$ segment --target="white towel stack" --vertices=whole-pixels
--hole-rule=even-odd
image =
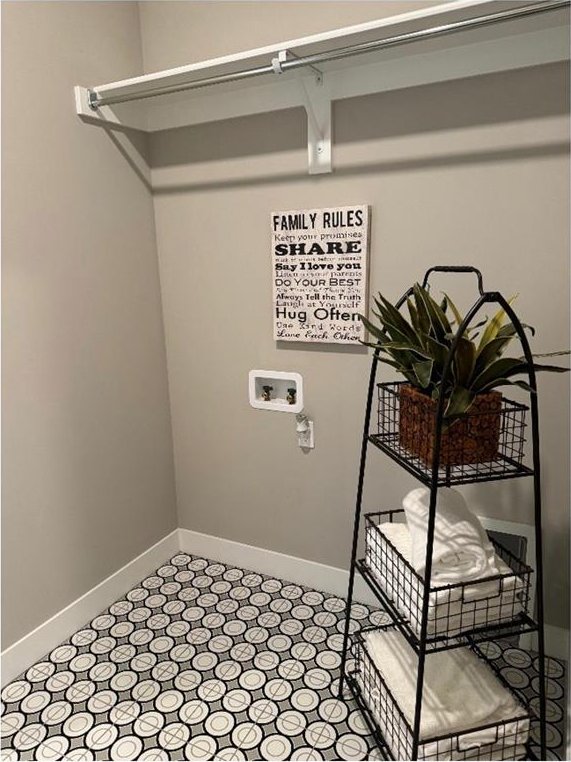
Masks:
[[[502,580],[483,580],[462,588],[443,588],[430,592],[428,616],[428,635],[454,635],[472,630],[484,625],[492,625],[513,620],[523,609],[521,598],[523,582],[497,554],[494,561],[498,574],[504,575]],[[421,584],[410,575],[393,575],[400,562],[394,557],[393,547],[411,566],[413,556],[411,535],[407,525],[387,522],[368,529],[366,559],[369,567],[386,593],[410,624],[416,635],[420,636],[423,597]],[[379,547],[381,543],[389,543],[383,548]]]
[[[495,552],[487,534],[477,517],[470,511],[462,495],[452,488],[440,488],[437,494],[430,588],[428,635],[456,635],[484,625],[492,625],[512,620],[522,612],[523,582]],[[387,523],[368,529],[366,557],[369,567],[391,600],[410,623],[416,634],[420,634],[423,599],[423,585],[406,569],[395,553],[394,548],[415,569],[420,577],[425,575],[430,493],[426,488],[418,488],[407,494],[403,501],[407,524]],[[446,586],[468,582],[474,583],[451,588]]]
[[[419,759],[453,759],[457,753],[468,759],[519,759],[525,752],[524,747],[529,735],[529,720],[525,711],[518,701],[495,677],[490,668],[468,648],[459,648],[455,650],[431,654],[426,658],[421,719]],[[394,629],[368,632],[364,637],[367,652],[386,683],[389,690],[411,728],[414,722],[417,663],[416,656],[401,634]],[[387,705],[387,698],[378,692],[387,690],[379,682],[371,682],[364,671],[359,676],[362,690],[396,758],[405,758],[411,742],[410,730],[405,740],[395,714]],[[455,733],[455,738],[435,741],[440,737]],[[480,731],[476,728],[490,725]]]

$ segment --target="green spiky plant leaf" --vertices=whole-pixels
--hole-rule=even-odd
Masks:
[[[505,357],[504,353],[518,333],[511,322],[506,322],[506,312],[501,308],[492,316],[467,329],[459,339],[445,388],[442,384],[444,367],[453,342],[464,319],[462,314],[448,294],[444,294],[441,303],[436,302],[427,289],[415,283],[411,295],[406,301],[408,319],[380,293],[375,300],[376,310],[372,311],[377,320],[377,324],[361,315],[361,319],[374,341],[362,342],[378,351],[379,360],[394,368],[406,378],[408,382],[433,399],[437,399],[443,394],[446,401],[445,418],[461,415],[467,411],[477,395],[510,384],[532,392],[526,381],[515,377],[529,375],[530,367],[525,357]],[[533,367],[536,372],[567,372],[569,368],[534,363]],[[569,350],[533,356],[546,357],[569,355]],[[535,334],[534,328],[523,324],[524,328]],[[516,297],[509,299],[510,304]]]

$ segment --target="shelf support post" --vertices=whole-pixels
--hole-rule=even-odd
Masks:
[[[332,172],[331,144],[332,140],[332,113],[331,94],[325,89],[323,73],[313,65],[307,65],[314,75],[312,79],[303,76],[298,79],[302,93],[303,103],[308,119],[308,168],[309,174],[320,174]],[[271,63],[276,76],[284,73],[283,64],[287,62],[288,56],[295,59],[299,57],[288,50],[281,50]]]
[[[308,119],[308,166],[309,174],[323,174],[332,172],[332,105],[330,95],[324,86],[322,77],[318,77],[312,82],[305,79],[300,79],[300,83],[303,93],[304,105]]]

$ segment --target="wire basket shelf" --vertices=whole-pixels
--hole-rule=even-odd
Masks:
[[[533,471],[524,464],[525,429],[527,406],[496,394],[497,405],[468,412],[454,419],[443,433],[438,476],[438,486],[447,486],[520,477],[533,475]],[[434,419],[433,410],[421,408],[410,408],[404,392],[411,387],[403,382],[377,383],[378,397],[377,431],[369,436],[370,441],[424,484],[430,486],[432,482],[432,450]],[[403,408],[403,399],[407,402],[407,409]]]
[[[467,727],[452,733],[421,739],[418,751],[418,759],[431,760],[510,760],[526,758],[530,724],[530,712],[524,708],[517,694],[487,661],[476,645],[471,650],[493,674],[505,689],[515,697],[519,709],[513,717],[473,727]],[[397,701],[393,691],[373,660],[366,643],[366,634],[375,630],[379,632],[394,629],[392,624],[379,628],[373,628],[359,632],[353,650],[355,659],[353,671],[347,676],[349,688],[365,716],[368,725],[379,742],[379,747],[385,758],[403,760],[412,758],[413,746],[413,730]],[[484,732],[488,740],[480,745],[477,741],[477,735]]]
[[[492,540],[500,573],[480,580],[444,585],[432,585],[425,590],[424,580],[409,562],[410,544],[407,526],[402,521],[405,512],[401,509],[365,514],[366,536],[365,560],[361,561],[361,569],[385,608],[391,612],[410,645],[417,651],[419,646],[424,595],[429,595],[428,627],[426,637],[427,647],[431,650],[440,650],[491,637],[515,636],[535,630],[537,626],[528,613],[532,569],[496,541]]]

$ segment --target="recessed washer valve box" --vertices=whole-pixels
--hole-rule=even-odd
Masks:
[[[303,382],[302,377],[299,373],[264,370],[250,370],[249,375],[249,400],[252,407],[259,409],[282,412],[299,413],[303,408]]]

